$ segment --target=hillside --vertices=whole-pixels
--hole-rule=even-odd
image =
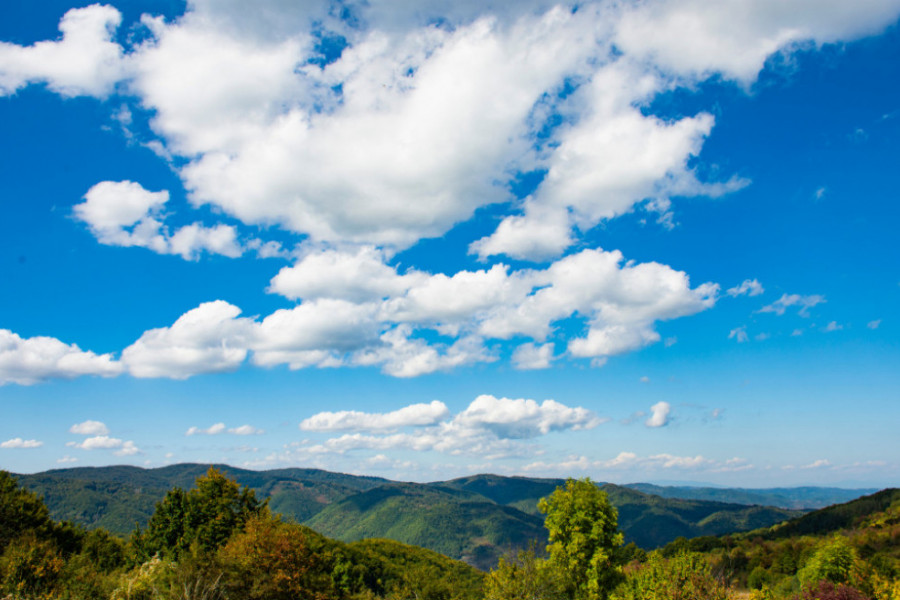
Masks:
[[[836,504],[848,502],[859,497],[876,492],[877,488],[850,489],[827,487],[765,488],[757,489],[680,486],[663,486],[646,483],[634,483],[623,486],[646,493],[668,498],[676,498],[690,500],[705,500],[737,504],[771,506],[789,509],[817,509]]]
[[[525,548],[530,540],[543,540],[546,536],[543,526],[543,518],[527,514],[511,507],[499,505],[482,496],[472,493],[434,485],[404,484],[388,484],[352,496],[328,506],[304,524],[329,537],[347,542],[372,538],[386,538],[431,549],[484,569],[492,567],[503,553],[513,548]]]
[[[385,538],[428,548],[479,566],[492,566],[503,553],[547,538],[537,509],[538,499],[549,494],[565,480],[481,475],[425,484],[391,482],[384,479],[333,473],[313,469],[247,470],[217,464],[221,471],[268,500],[272,510],[338,540],[351,541],[372,538]],[[17,476],[22,485],[44,497],[54,519],[69,520],[94,528],[101,527],[122,535],[144,526],[157,503],[172,486],[187,489],[209,466],[197,464],[181,464],[155,469],[120,467],[63,469]],[[678,538],[722,534],[769,526],[801,514],[796,511],[768,507],[662,497],[611,484],[602,485],[619,512],[619,524],[627,540],[649,550]]]

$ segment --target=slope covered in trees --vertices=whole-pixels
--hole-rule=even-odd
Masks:
[[[538,500],[552,493],[565,480],[481,475],[427,484],[399,483],[377,478],[348,475],[312,469],[286,469],[255,472],[217,464],[217,468],[243,486],[253,489],[259,498],[267,500],[272,511],[309,526],[330,537],[348,542],[377,536],[426,547],[485,569],[496,564],[501,554],[526,548],[530,541],[546,544],[546,535],[538,509]],[[90,528],[100,527],[124,535],[148,521],[155,505],[174,487],[185,489],[206,471],[204,465],[186,464],[146,470],[134,467],[78,468],[18,476],[22,484],[45,498],[54,519],[72,521]],[[801,514],[776,508],[661,497],[606,483],[603,488],[619,512],[619,523],[626,540],[649,550],[682,536],[716,535],[771,525]]]

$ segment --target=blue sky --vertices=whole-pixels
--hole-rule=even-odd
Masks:
[[[435,480],[481,472],[546,476],[590,476],[603,481],[688,481],[732,485],[898,485],[900,253],[896,242],[900,109],[900,1],[861,2],[656,0],[638,3],[418,3],[413,11],[403,2],[262,2],[133,0],[107,4],[11,0],[0,5],[0,209],[0,468],[22,473],[72,466],[216,461],[253,468],[308,466],[408,480]]]

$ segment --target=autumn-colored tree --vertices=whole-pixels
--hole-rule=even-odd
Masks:
[[[550,496],[541,500],[538,506],[539,510],[546,515],[545,526],[549,532],[549,566],[556,571],[562,581],[568,597],[589,600],[604,600],[612,589],[621,581],[621,567],[616,559],[617,551],[624,538],[617,528],[617,511],[610,503],[606,493],[588,478],[579,480],[568,479],[565,485],[557,488]]]
[[[219,563],[224,571],[223,584],[231,596],[251,600],[291,600],[297,598],[320,600],[334,596],[332,578],[317,563],[319,557],[312,551],[303,527],[298,525],[286,523],[269,516],[256,516],[247,521],[242,532],[235,534],[221,549],[218,554]]]

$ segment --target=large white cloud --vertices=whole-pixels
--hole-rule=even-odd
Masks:
[[[240,309],[224,301],[206,302],[185,313],[170,326],[147,331],[136,341],[122,352],[121,361],[134,377],[167,377],[181,379],[200,373],[210,373],[234,370],[245,360],[253,326],[253,320],[239,317]]]
[[[551,432],[589,430],[607,421],[584,407],[570,407],[553,400],[546,400],[540,403],[530,399],[497,398],[490,395],[480,395],[463,410],[452,417],[444,404],[436,401],[429,404],[412,405],[391,413],[327,412],[317,414],[301,422],[301,429],[307,431],[353,431],[315,445],[302,447],[301,452],[306,455],[333,453],[339,454],[357,450],[397,450],[432,451],[456,455],[467,454],[490,457],[515,456],[533,450],[524,440],[534,440]],[[399,428],[412,428],[411,431],[392,432]]]
[[[40,336],[24,339],[14,332],[0,328],[0,384],[15,383],[22,385],[30,385],[53,378],[71,378],[87,375],[98,375],[104,377],[114,377],[122,372],[122,365],[117,362],[111,354],[99,355],[89,351],[82,351],[77,345],[65,343],[55,338]]]

